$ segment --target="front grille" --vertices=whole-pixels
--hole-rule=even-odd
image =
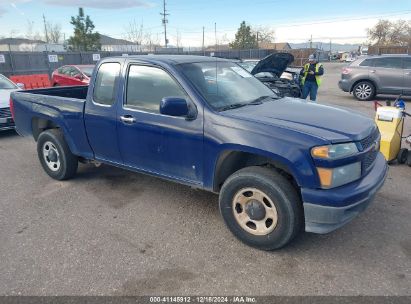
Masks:
[[[367,149],[373,145],[378,139],[379,141],[380,133],[377,127],[371,134],[362,140],[361,139],[360,143],[362,150],[363,151]]]
[[[368,152],[363,161],[363,165],[365,170],[368,170],[374,162],[377,156],[379,151],[375,150],[371,150],[373,151]]]
[[[8,118],[12,116],[11,113],[10,108],[1,108],[0,111],[0,118]]]
[[[380,141],[380,133],[377,127],[371,134],[362,140],[360,142],[361,147],[361,151],[366,151],[364,150],[371,149],[366,154],[363,160],[363,169],[366,171],[370,168],[376,159],[379,152],[378,150],[375,150],[374,145],[378,142]]]

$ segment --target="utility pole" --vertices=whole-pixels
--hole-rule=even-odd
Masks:
[[[44,26],[45,36],[47,44],[49,43],[48,34],[46,21],[44,13],[43,15],[43,20]]]
[[[312,49],[313,39],[311,34],[310,43],[310,49]]]
[[[166,0],[163,0],[163,12],[159,14],[164,18],[162,18],[162,22],[164,27],[164,37],[165,47],[166,49],[168,44],[167,33],[167,25],[168,21],[167,17],[169,14],[166,9]]]
[[[215,51],[217,51],[217,31],[216,22],[215,25]]]
[[[259,49],[259,32],[257,31],[256,35],[257,45],[257,49]]]
[[[202,48],[203,54],[204,56],[205,47],[204,42],[205,44],[205,28],[203,25],[202,32]]]

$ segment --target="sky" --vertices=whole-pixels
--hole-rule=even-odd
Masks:
[[[217,40],[223,44],[234,38],[237,29],[243,20],[254,27],[262,27],[275,31],[275,42],[307,42],[312,35],[314,41],[341,43],[365,43],[367,28],[372,27],[380,19],[396,20],[400,19],[411,20],[411,0],[348,0],[338,1],[312,0],[308,1],[266,0],[166,0],[166,7],[169,14],[167,30],[170,43],[175,45],[178,37],[184,47],[198,47],[202,45],[202,28],[205,28],[205,45],[215,44],[215,24],[217,29]],[[43,13],[47,21],[60,24],[67,39],[74,32],[69,19],[77,14],[80,6],[84,8],[86,14],[91,17],[99,33],[126,40],[130,22],[142,24],[145,32],[150,32],[154,40],[164,42],[164,33],[160,13],[163,8],[163,0],[0,0],[0,37],[23,37],[29,32],[43,34]]]

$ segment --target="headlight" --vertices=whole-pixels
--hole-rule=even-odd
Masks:
[[[314,158],[331,159],[336,159],[350,156],[355,154],[359,152],[357,147],[355,143],[344,143],[346,144],[341,144],[331,145],[325,146],[315,147],[311,150],[311,154]]]
[[[317,168],[318,173],[320,180],[322,188],[325,189],[333,188],[347,184],[356,180],[361,177],[361,162],[358,162],[335,168]]]

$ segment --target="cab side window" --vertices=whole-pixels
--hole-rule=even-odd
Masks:
[[[129,70],[127,82],[127,88],[126,105],[130,107],[140,109],[149,112],[158,113],[161,100],[165,97],[180,97],[188,99],[187,95],[177,82],[166,72],[160,68],[145,66],[131,65]]]
[[[99,68],[96,77],[93,94],[93,102],[104,105],[111,105],[115,104],[116,90],[119,78],[120,70],[120,63],[103,63]]]
[[[385,68],[398,69],[402,69],[402,58],[396,57],[391,57],[393,58],[387,57],[383,58],[378,58],[373,60],[375,60],[374,65],[374,67]]]

